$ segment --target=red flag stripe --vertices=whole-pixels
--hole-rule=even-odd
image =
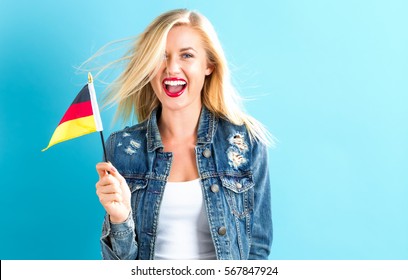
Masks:
[[[85,102],[77,103],[73,104],[70,106],[61,120],[59,124],[75,119],[89,116],[93,115],[91,101],[87,101]]]

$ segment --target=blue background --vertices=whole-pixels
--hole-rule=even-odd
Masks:
[[[243,96],[251,100],[246,103],[247,111],[263,122],[278,140],[276,147],[269,152],[273,199],[274,241],[271,259],[408,259],[408,175],[408,99],[407,95],[408,57],[408,2],[403,0],[265,1],[173,1],[116,1],[108,5],[98,1],[27,1],[1,0],[0,5],[0,178],[0,208],[1,212],[0,259],[100,259],[99,237],[104,212],[95,193],[96,172],[94,166],[103,157],[99,136],[95,133],[57,145],[44,153],[40,152],[47,144],[60,119],[86,80],[86,74],[75,74],[75,68],[106,42],[139,34],[153,18],[167,10],[180,7],[197,9],[212,21],[225,48],[236,82]],[[101,112],[105,127],[105,137],[119,126],[110,126],[114,109]],[[99,84],[96,91],[101,94],[105,85]]]

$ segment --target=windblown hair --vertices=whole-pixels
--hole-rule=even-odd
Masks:
[[[174,27],[184,25],[192,28],[200,35],[209,62],[214,68],[213,72],[205,78],[201,97],[203,105],[218,117],[226,119],[232,123],[238,125],[245,124],[251,137],[266,144],[273,142],[271,136],[262,124],[244,112],[241,105],[241,99],[232,84],[226,59],[218,37],[212,25],[207,18],[196,12],[183,9],[177,9],[165,13],[157,17],[137,38],[131,49],[120,61],[126,61],[125,69],[117,79],[108,87],[108,93],[104,100],[105,105],[119,104],[114,120],[121,118],[125,121],[131,120],[135,115],[139,122],[146,120],[154,109],[161,105],[151,86],[150,82],[157,73],[163,60],[168,32]]]

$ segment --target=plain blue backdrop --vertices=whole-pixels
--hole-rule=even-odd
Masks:
[[[0,7],[0,182],[0,259],[100,259],[99,239],[104,212],[95,193],[96,172],[94,166],[103,156],[99,137],[96,133],[56,145],[44,153],[40,152],[47,144],[60,119],[86,80],[86,74],[76,74],[74,69],[103,45],[114,40],[138,34],[159,14],[170,9],[184,7],[198,10],[210,19],[218,32],[231,66],[236,84],[245,98],[247,111],[263,122],[278,140],[276,147],[269,150],[270,168],[273,199],[274,240],[270,259],[408,259],[408,126],[408,50],[408,1],[378,0],[241,1],[115,1],[111,3],[96,1],[0,0]],[[106,136],[119,127],[111,125],[114,109],[102,111]],[[101,94],[105,85],[97,83],[97,92]]]

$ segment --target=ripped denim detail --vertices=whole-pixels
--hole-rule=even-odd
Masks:
[[[247,163],[246,153],[249,150],[248,145],[245,140],[245,139],[244,135],[240,133],[235,133],[237,134],[232,135],[228,140],[231,145],[227,150],[227,155],[229,164],[232,168],[237,169]]]

